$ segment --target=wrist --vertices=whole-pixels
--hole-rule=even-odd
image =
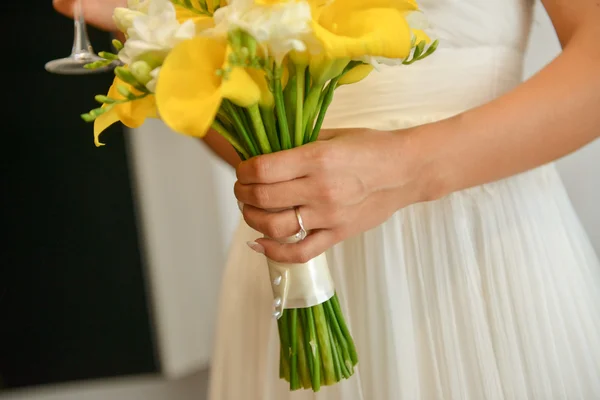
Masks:
[[[399,179],[402,192],[410,192],[409,198],[405,193],[401,198],[402,207],[411,204],[431,201],[439,199],[452,192],[451,186],[451,171],[443,162],[442,155],[446,150],[436,137],[441,128],[440,123],[432,123],[394,132],[399,148],[399,160],[402,165],[400,171],[402,175]]]

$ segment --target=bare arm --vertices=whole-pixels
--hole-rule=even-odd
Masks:
[[[241,161],[240,157],[238,155],[232,146],[221,136],[216,132],[211,129],[203,139],[204,143],[218,156],[227,163],[235,168],[236,168]]]
[[[532,78],[501,98],[451,119],[436,124],[415,129],[413,141],[419,155],[426,156],[425,180],[430,182],[429,198],[436,198],[454,191],[507,177],[550,162],[578,149],[600,136],[600,47],[597,42],[600,37],[600,0],[545,0],[544,4],[552,20],[564,50],[554,61]]]

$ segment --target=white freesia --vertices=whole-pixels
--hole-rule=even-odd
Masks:
[[[154,0],[128,0],[127,3],[127,7],[132,10],[141,12],[147,15],[150,5]]]
[[[152,70],[150,74],[152,78],[146,85],[147,89],[154,93],[156,91],[156,87],[161,67],[157,67],[153,70]]]
[[[225,37],[229,32],[239,29],[249,34],[279,62],[291,51],[305,51],[312,36],[310,5],[305,1],[292,1],[268,5],[258,4],[252,0],[232,0],[228,5],[217,10],[214,15],[215,27],[204,31],[204,35]]]
[[[146,14],[141,13],[134,17],[131,26],[126,31],[128,38],[119,54],[119,59],[124,63],[129,65],[139,60],[145,61],[154,69],[161,66],[164,60],[171,50],[180,42],[194,37],[196,33],[196,27],[191,19],[182,24],[178,22],[174,5],[168,0],[152,0],[149,4]],[[150,81],[149,86],[156,85]]]
[[[121,7],[117,7],[113,13],[113,20],[120,32],[126,33],[133,26],[133,22],[137,17],[145,15],[144,13],[127,8]]]
[[[125,43],[124,48],[119,54],[120,60],[127,64],[135,61],[144,55],[151,53],[153,60],[159,60],[162,62],[170,50],[179,42],[194,37],[196,31],[193,21],[189,20],[181,24],[177,21],[175,8],[169,0],[153,0],[150,4],[148,10],[148,14],[137,16],[133,21],[132,27],[127,30],[128,39]]]

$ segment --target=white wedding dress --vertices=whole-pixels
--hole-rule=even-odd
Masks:
[[[288,384],[278,378],[279,344],[276,323],[272,318],[272,295],[265,258],[249,250],[245,242],[261,237],[242,222],[235,236],[224,277],[212,370],[210,400],[525,400],[600,399],[600,264],[572,208],[555,167],[550,165],[493,183],[455,193],[437,201],[413,205],[401,210],[381,226],[339,244],[328,253],[333,277],[359,353],[359,367],[355,377],[315,394],[310,391],[288,392]],[[531,22],[533,2],[526,0],[420,0],[430,22],[432,36],[441,39],[440,49],[430,58],[411,66],[377,71],[360,84],[344,87],[337,93],[327,119],[327,127],[365,127],[383,130],[398,129],[446,118],[496,98],[520,83],[524,50]]]

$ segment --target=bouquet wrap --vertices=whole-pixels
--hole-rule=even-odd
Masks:
[[[116,63],[114,83],[106,95],[97,95],[96,100],[103,105],[81,116],[85,121],[94,121],[94,139],[97,146],[102,146],[98,136],[110,125],[119,121],[131,128],[139,127],[148,118],[160,118],[174,131],[188,136],[203,137],[211,128],[232,145],[242,160],[274,152],[287,150],[316,141],[335,92],[340,86],[357,83],[383,64],[398,66],[411,64],[432,54],[438,45],[424,33],[425,21],[414,0],[332,0],[328,1],[314,0],[128,0],[128,7],[115,9],[115,22],[127,39],[124,43],[113,41],[117,53],[99,53],[103,60],[90,64],[88,68],[102,68]],[[353,375],[358,359],[354,342],[341,310],[325,254],[321,254],[308,262],[299,264],[285,264],[267,259],[281,346],[280,377],[290,383],[290,390],[305,389],[317,391],[324,385],[331,385]]]

